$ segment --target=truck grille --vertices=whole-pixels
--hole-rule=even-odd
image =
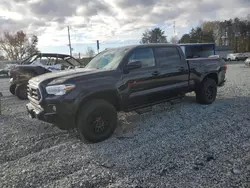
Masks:
[[[42,100],[41,99],[41,96],[39,88],[32,86],[29,84],[27,88],[28,95],[29,97],[38,101]]]

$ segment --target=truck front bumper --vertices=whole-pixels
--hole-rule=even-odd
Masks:
[[[61,108],[59,106],[50,104],[51,105],[47,105],[44,107],[39,106],[41,105],[33,104],[31,102],[26,105],[26,108],[30,118],[34,119],[34,118],[39,120],[47,122],[53,124],[59,128],[65,130],[75,128],[75,116],[70,116],[65,110],[65,114],[57,110],[59,108]],[[68,108],[63,108],[66,109]]]

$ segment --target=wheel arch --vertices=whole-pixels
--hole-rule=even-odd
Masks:
[[[210,78],[215,80],[217,85],[218,85],[218,73],[217,72],[214,72],[206,74],[202,77],[201,82],[203,82],[206,78]]]
[[[76,113],[76,123],[77,121],[78,114],[79,112],[81,107],[88,102],[92,100],[93,100],[97,99],[106,101],[111,104],[115,107],[116,111],[120,111],[121,109],[120,97],[119,97],[118,93],[114,90],[107,90],[103,91],[99,91],[91,93],[86,96],[85,96],[82,98],[78,99],[78,103]]]

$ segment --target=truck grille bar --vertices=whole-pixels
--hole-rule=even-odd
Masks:
[[[30,84],[29,82],[27,89],[28,97],[29,97],[39,102],[40,101],[42,97],[41,98],[41,93],[38,87]]]

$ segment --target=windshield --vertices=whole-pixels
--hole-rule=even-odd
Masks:
[[[20,63],[23,64],[28,64],[34,61],[38,56],[36,53],[35,55],[33,55],[29,57]]]
[[[81,65],[76,59],[69,57],[70,58],[66,58],[64,59],[72,65],[75,66],[80,66]]]
[[[113,70],[117,68],[120,62],[125,55],[127,53],[128,49],[123,48],[121,49],[110,49],[103,52],[98,55],[93,59],[86,65],[86,68],[94,69],[98,69]]]

